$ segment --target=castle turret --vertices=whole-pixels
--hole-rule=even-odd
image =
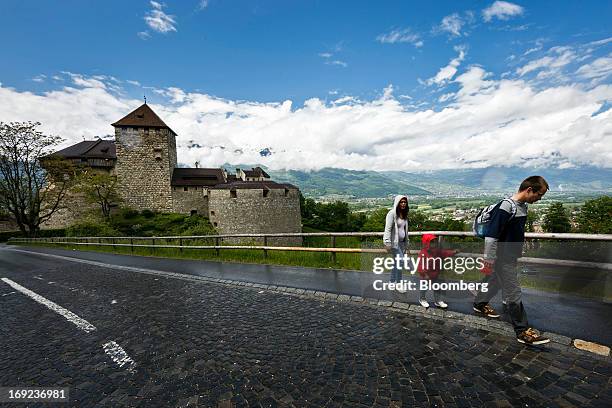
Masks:
[[[140,209],[148,209],[160,211],[173,211],[171,182],[174,169],[177,164],[176,133],[164,123],[154,111],[146,103],[141,106],[118,121],[112,124],[115,128],[115,143],[117,160],[115,167],[120,193],[124,201],[124,206]]]

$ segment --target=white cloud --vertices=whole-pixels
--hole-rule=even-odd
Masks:
[[[144,18],[147,25],[153,30],[157,32],[165,34],[172,31],[176,32],[176,22],[174,16],[166,14],[163,10],[164,5],[154,1],[150,1],[150,5],[154,8],[147,12]]]
[[[35,82],[41,83],[44,82],[47,77],[46,75],[42,74],[41,74],[34,77],[31,80]]]
[[[588,79],[603,79],[612,74],[612,53],[607,56],[599,58],[588,64],[582,65],[576,72],[576,74],[583,78]]]
[[[473,66],[455,77],[456,94],[439,97],[452,102],[437,112],[416,101],[410,108],[401,103],[390,84],[376,99],[364,101],[346,95],[329,103],[317,98],[308,99],[302,106],[294,106],[291,100],[273,103],[225,99],[173,87],[160,89],[164,103],[151,105],[161,118],[178,133],[177,141],[179,161],[183,163],[199,162],[207,168],[227,163],[261,163],[272,168],[317,169],[328,166],[354,169],[389,170],[420,170],[501,165],[563,166],[590,165],[609,167],[612,162],[612,110],[600,111],[606,100],[612,99],[612,85],[589,87],[576,84],[535,88],[522,79],[496,79],[482,67]],[[72,85],[39,94],[0,86],[0,116],[6,121],[40,120],[46,133],[61,135],[67,139],[63,146],[113,133],[111,124],[141,104],[140,98],[125,97],[111,89],[113,82],[110,78],[102,80],[79,74],[71,74]],[[274,154],[262,158],[259,152],[264,148],[270,148]],[[190,148],[195,143],[203,147]]]
[[[461,36],[461,29],[464,23],[464,22],[457,12],[452,14],[444,17],[438,27],[439,30],[450,33],[453,36]]]
[[[431,85],[435,84],[440,85],[445,83],[451,80],[455,75],[457,73],[458,67],[465,57],[465,47],[455,47],[455,51],[459,52],[459,55],[455,58],[451,60],[447,66],[440,68],[439,72],[433,77],[428,79],[426,82],[427,85]]]
[[[600,40],[594,41],[588,44],[591,45],[598,46],[607,44],[608,43],[612,42],[612,37],[610,37]]]
[[[200,0],[198,4],[198,8],[199,10],[203,10],[208,7],[209,3],[209,0]]]
[[[512,17],[522,15],[524,12],[524,8],[516,4],[504,1],[495,1],[492,5],[482,11],[484,21],[489,22],[494,18],[501,20],[507,20]]]
[[[143,32],[138,32],[137,35],[140,39],[145,40],[149,39],[151,36],[149,32],[147,31],[141,31]]]
[[[325,64],[330,65],[334,65],[343,67],[347,67],[348,65],[346,62],[338,60],[328,60],[330,61],[326,61]]]
[[[326,52],[322,52],[324,53],[319,53],[318,55],[323,58],[330,58],[334,55],[332,53]]]
[[[570,47],[552,47],[549,51],[547,56],[531,61],[516,70],[516,72],[519,76],[523,76],[528,73],[538,70],[545,69],[543,76],[550,76],[558,73],[559,69],[575,61],[577,57],[575,52]]]
[[[388,33],[378,35],[376,38],[377,41],[381,43],[387,43],[391,44],[398,43],[409,43],[418,48],[423,46],[424,44],[423,40],[421,40],[420,35],[412,32],[410,28],[404,29],[395,29]]]

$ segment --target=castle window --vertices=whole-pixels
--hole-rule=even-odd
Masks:
[[[184,187],[184,191],[188,191],[188,187]]]
[[[217,227],[218,225],[217,221],[216,223],[215,221],[213,224],[214,227]]]
[[[191,210],[190,213],[191,216],[197,215],[197,210]]]
[[[269,193],[269,189],[264,189],[263,192],[263,197],[268,197]]]
[[[230,197],[233,198],[237,198],[237,194],[236,190],[230,190]]]
[[[285,188],[284,191],[284,196],[287,197],[288,197],[289,193],[289,189]]]
[[[215,215],[215,211],[213,210],[210,211],[211,216],[214,216]]]

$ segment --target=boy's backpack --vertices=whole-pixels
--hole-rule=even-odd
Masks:
[[[508,201],[511,205],[511,215],[510,219],[514,218],[516,214],[517,210],[516,204],[512,199],[506,198],[495,204],[490,205],[481,209],[474,220],[473,225],[473,231],[477,237],[483,238],[487,235],[491,220],[496,211],[499,211],[500,206],[504,201]]]

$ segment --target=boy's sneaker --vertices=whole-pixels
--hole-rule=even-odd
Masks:
[[[531,345],[537,345],[544,344],[550,342],[550,339],[542,336],[540,334],[538,331],[532,328],[529,328],[517,335],[517,341],[524,344]]]
[[[448,305],[443,301],[441,300],[434,303],[436,307],[443,309],[449,308],[448,307]]]
[[[429,305],[428,301],[424,299],[420,299],[419,302],[421,306],[425,308],[429,308],[430,305]]]
[[[473,305],[473,310],[478,314],[484,315],[485,317],[494,318],[499,318],[500,316],[490,305],[486,304],[482,306]]]

